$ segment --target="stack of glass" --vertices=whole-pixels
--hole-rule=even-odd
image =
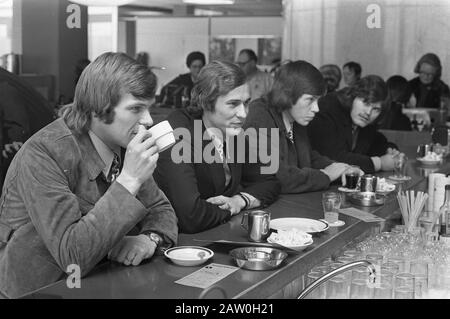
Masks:
[[[358,260],[368,260],[376,266],[377,272],[377,278],[375,284],[368,284],[369,273],[366,267],[355,268],[329,280],[310,294],[307,298],[372,299],[421,299],[434,298],[439,299],[450,298],[450,248],[439,241],[436,233],[426,232],[424,228],[418,227],[407,233],[404,225],[398,225],[390,232],[385,232],[370,236],[350,249],[345,250],[341,255],[335,258],[328,258],[309,272],[306,279],[307,285],[328,272],[345,264]]]

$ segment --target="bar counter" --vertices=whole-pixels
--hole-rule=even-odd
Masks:
[[[227,223],[213,229],[197,234],[180,234],[178,246],[191,245],[208,247],[214,251],[214,256],[205,264],[194,267],[177,266],[163,256],[156,256],[136,267],[126,266],[111,262],[100,265],[87,276],[81,279],[81,288],[68,289],[65,279],[27,295],[25,298],[160,298],[180,299],[198,298],[203,289],[179,285],[175,281],[196,271],[209,263],[215,263],[236,266],[228,252],[236,246],[198,242],[193,239],[246,241],[246,232],[240,225],[242,213],[234,217]],[[289,255],[279,268],[269,271],[255,271],[240,269],[214,285],[226,292],[226,298],[295,298],[303,288],[303,275],[324,259],[338,253],[348,244],[366,236],[372,232],[390,228],[389,224],[398,223],[401,217],[395,193],[389,194],[385,204],[377,207],[356,207],[387,219],[382,223],[366,223],[342,214],[338,217],[345,222],[344,226],[329,229],[313,237],[314,243],[301,253]],[[323,211],[321,205],[321,191],[305,194],[283,195],[272,205],[264,210],[271,212],[271,218],[296,217],[319,219],[323,218]],[[400,184],[397,188],[426,191],[428,174],[432,172],[450,173],[450,163],[445,163],[436,168],[423,168],[417,162],[414,155],[410,155],[406,173],[413,178],[406,183]],[[223,294],[217,291],[211,291],[206,297],[222,298]],[[381,177],[388,177],[392,172],[376,174]],[[330,190],[336,190],[337,186],[332,186]],[[415,154],[412,150],[406,154]]]

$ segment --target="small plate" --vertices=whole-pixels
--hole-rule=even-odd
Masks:
[[[168,258],[175,264],[182,266],[196,266],[204,263],[214,255],[213,251],[207,248],[198,246],[180,246],[174,247],[169,249],[164,252],[164,255]]]
[[[321,220],[317,220],[304,218],[277,218],[279,219],[274,219],[270,221],[270,228],[277,229],[285,230],[289,230],[294,228],[311,234],[323,232],[329,228],[329,226],[327,222]]]
[[[341,220],[339,220],[333,223],[328,222],[329,226],[332,227],[337,227],[344,226],[345,224],[345,222]]]
[[[426,160],[422,158],[417,158],[417,162],[418,160],[422,165],[431,166],[435,166],[440,164],[441,162],[441,160]]]
[[[305,232],[300,231],[296,230],[292,230],[287,232],[280,229],[275,233],[273,233],[267,238],[267,242],[289,248],[298,251],[302,251],[313,243],[312,235]]]
[[[388,179],[395,182],[400,182],[407,181],[411,180],[411,177],[409,176],[398,177],[393,175],[391,176],[389,176]]]
[[[342,187],[338,187],[338,190],[342,192],[348,193],[352,193],[360,191],[357,189],[351,189],[344,187],[340,186]]]

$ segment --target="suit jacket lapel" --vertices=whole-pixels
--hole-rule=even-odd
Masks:
[[[222,162],[218,164],[215,160],[212,164],[205,163],[201,164],[205,166],[205,171],[209,172],[214,186],[216,191],[215,193],[219,193],[222,194],[225,188],[225,174]],[[209,140],[202,140],[202,155],[207,145],[212,144],[208,148],[209,151],[213,147],[212,140],[208,139]],[[203,135],[206,129],[202,121],[202,133]],[[213,149],[214,153],[216,151],[214,147]]]

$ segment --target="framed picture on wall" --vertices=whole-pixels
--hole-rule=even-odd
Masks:
[[[233,38],[225,38],[222,37],[218,38],[212,38],[210,42],[210,48],[209,61],[218,60],[234,62],[235,53],[236,49],[236,40]]]

